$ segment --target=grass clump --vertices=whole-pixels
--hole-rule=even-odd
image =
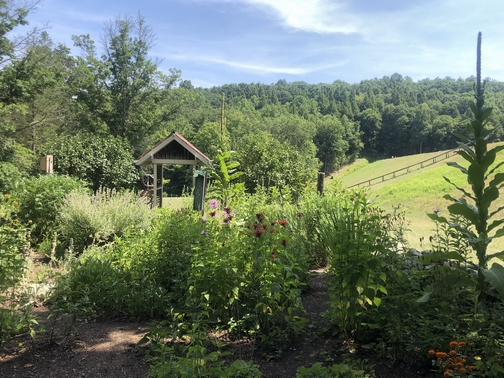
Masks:
[[[102,244],[112,241],[114,237],[119,237],[123,235],[130,229],[144,230],[150,225],[151,213],[148,198],[136,196],[132,191],[119,191],[101,188],[93,196],[84,190],[77,190],[70,193],[65,197],[59,214],[60,230],[64,240],[68,243],[72,238],[75,251],[81,252],[87,247],[93,244]]]

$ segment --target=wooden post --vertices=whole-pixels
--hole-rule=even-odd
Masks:
[[[157,172],[158,172],[157,168],[157,164],[154,164],[154,174],[153,187],[152,204],[152,208],[153,208],[158,206],[158,202],[157,193],[158,193],[157,186],[158,181],[157,178]]]
[[[152,207],[162,207],[163,201],[163,164],[154,163],[154,179],[152,203]]]
[[[195,183],[193,192],[194,194],[193,206],[193,210],[202,211],[204,208],[205,195],[206,179],[206,172],[204,171],[196,170],[193,175],[193,178]]]
[[[324,183],[325,173],[323,172],[319,172],[318,175],[317,186],[317,190],[320,195],[323,195],[324,189]]]
[[[46,155],[40,159],[40,171],[50,174],[54,173],[53,172],[53,155]]]
[[[163,205],[163,164],[157,164],[157,187],[158,207],[162,207]]]

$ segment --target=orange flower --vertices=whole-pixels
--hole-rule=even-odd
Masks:
[[[464,342],[459,342],[458,345],[460,347],[462,347],[466,345],[466,343]]]
[[[431,350],[428,351],[429,356],[430,355],[433,355],[437,353],[435,351],[431,349]]]
[[[449,352],[450,356],[452,356],[453,357],[457,355],[457,352],[454,350],[450,350],[450,354]]]
[[[449,345],[450,345],[451,348],[456,347],[460,344],[459,343],[455,341],[451,341]]]
[[[474,365],[470,365],[469,367],[468,365],[468,369],[471,371],[477,370],[476,369],[476,367]]]
[[[458,372],[463,375],[467,374],[466,373],[466,369],[463,367],[459,369],[458,368]]]
[[[446,378],[450,376],[453,372],[452,370],[448,369],[444,372],[443,376]]]
[[[447,357],[447,353],[443,352],[436,352],[436,355],[438,359],[439,360],[443,359]]]

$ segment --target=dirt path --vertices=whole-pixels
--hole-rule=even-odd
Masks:
[[[38,308],[37,312],[41,323],[47,330],[45,334],[38,335],[35,341],[31,342],[28,336],[17,337],[5,345],[5,350],[0,352],[0,377],[4,378],[71,378],[78,377],[101,378],[146,378],[149,367],[145,360],[143,349],[134,347],[148,330],[148,322],[136,323],[117,321],[99,321],[79,324],[75,330],[64,336],[65,330],[68,324],[62,321],[57,324],[55,333],[56,337],[50,338],[51,322],[47,320],[48,308]],[[298,367],[303,366],[308,367],[317,362],[338,363],[342,362],[343,347],[341,341],[323,332],[328,327],[322,314],[327,310],[328,295],[325,276],[322,270],[312,271],[312,282],[310,287],[303,295],[303,302],[309,322],[306,335],[276,353],[265,353],[247,342],[234,348],[236,357],[246,360],[252,359],[259,365],[264,378],[294,378]],[[377,360],[370,361],[375,368],[376,378],[397,378],[436,377],[436,375],[395,368]]]

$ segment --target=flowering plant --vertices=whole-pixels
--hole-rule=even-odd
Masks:
[[[448,353],[440,351],[430,350],[428,353],[434,357],[433,365],[438,366],[442,373],[444,378],[453,377],[474,377],[472,372],[476,371],[476,366],[468,363],[466,355],[463,352],[465,346],[466,348],[466,343],[464,342],[451,341],[449,345],[451,350]],[[474,360],[478,360],[477,356]]]

